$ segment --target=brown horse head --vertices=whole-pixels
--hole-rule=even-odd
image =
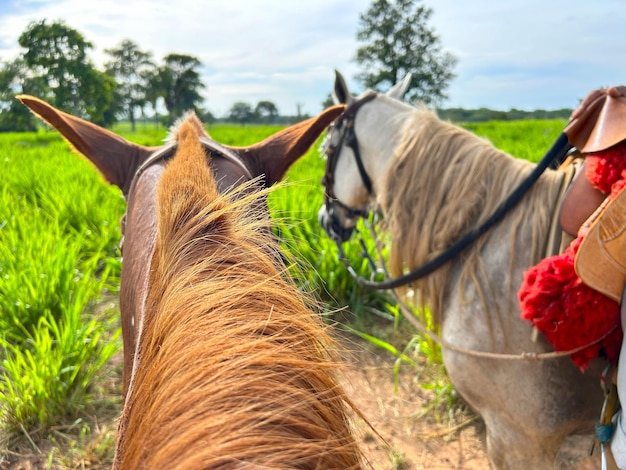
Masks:
[[[77,117],[67,114],[32,96],[19,95],[20,101],[60,133],[71,144],[73,148],[93,163],[108,182],[119,187],[127,200],[127,211],[122,221],[123,245],[123,263],[120,291],[120,304],[124,350],[124,398],[127,393],[136,345],[136,335],[142,321],[145,307],[150,269],[157,231],[156,187],[166,165],[165,160],[174,154],[177,142],[173,141],[162,146],[150,147],[132,143],[109,131]],[[217,144],[204,130],[199,120],[195,116],[187,118],[197,130],[197,137],[206,153],[214,156],[210,162],[220,192],[251,179],[258,178],[260,185],[268,187],[281,179],[292,164],[305,153],[323,131],[343,110],[343,106],[333,106],[317,116],[289,127],[256,144],[246,147],[235,147]]]
[[[157,231],[152,258],[143,320],[137,331],[137,344],[132,375],[120,422],[113,469],[242,468],[361,469],[361,455],[349,425],[349,403],[334,374],[338,365],[332,358],[335,347],[319,315],[305,307],[304,295],[289,279],[280,260],[271,254],[277,243],[256,212],[258,198],[267,192],[246,191],[253,181],[222,193],[208,164],[221,157],[207,156],[195,119],[184,121],[176,133],[177,148],[174,156],[163,171],[156,188]]]

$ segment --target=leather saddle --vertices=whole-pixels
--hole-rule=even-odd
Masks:
[[[575,268],[578,275],[584,283],[619,303],[626,284],[626,189],[617,194],[606,198],[586,223],[589,227],[575,257]],[[599,152],[626,140],[626,92],[621,89],[620,93],[605,91],[592,92],[577,111],[577,118],[571,121],[564,131],[572,144],[576,146],[582,153]]]

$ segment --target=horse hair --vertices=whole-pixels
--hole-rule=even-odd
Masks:
[[[310,300],[287,277],[277,257],[268,253],[267,246],[274,247],[276,243],[264,222],[250,208],[263,191],[250,194],[250,183],[221,196],[198,138],[198,120],[193,115],[177,131],[178,151],[164,172],[157,188],[158,230],[143,328],[137,347],[136,369],[120,421],[115,467],[127,469],[283,468],[314,469],[357,469],[364,464],[348,418],[354,409],[334,376],[339,366],[337,347],[318,314],[308,307]]]
[[[510,156],[497,149],[489,142],[457,126],[440,120],[434,113],[422,107],[414,110],[401,131],[401,137],[384,180],[378,201],[385,215],[385,225],[391,235],[391,250],[389,256],[389,269],[395,277],[421,265],[443,252],[471,229],[481,225],[532,170],[533,164]],[[514,207],[500,224],[511,224],[516,227],[528,220],[533,220],[534,230],[529,252],[516,256],[528,256],[526,263],[531,266],[542,257],[553,209],[539,202],[547,197],[556,201],[558,185],[549,184],[550,178],[560,178],[554,171],[552,175],[545,173],[526,195],[523,203]],[[449,282],[453,263],[448,263],[430,275],[411,284],[418,296],[418,304],[429,307],[436,325],[440,323],[446,292],[444,288]],[[466,281],[472,280],[485,303],[487,282],[480,283],[481,261],[480,254],[492,233],[497,229],[498,224],[460,255],[464,262],[458,287],[463,297]],[[511,282],[515,258],[511,257],[510,273],[503,273],[503,278]],[[514,299],[518,285],[510,284],[508,298]],[[515,228],[510,241],[513,254],[516,241]],[[511,305],[502,305],[504,311],[510,310]]]

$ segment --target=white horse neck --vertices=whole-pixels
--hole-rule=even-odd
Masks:
[[[381,179],[385,174],[395,150],[400,140],[399,136],[405,121],[410,115],[414,108],[405,103],[383,95],[378,95],[374,100],[363,105],[355,117],[354,127],[362,159],[366,170],[372,181],[374,192],[378,193],[381,189]]]

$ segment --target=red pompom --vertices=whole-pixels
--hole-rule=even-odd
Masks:
[[[585,158],[585,174],[589,181],[598,189],[602,192],[607,194],[612,191],[612,186],[619,181],[626,179],[626,144],[621,143],[600,152],[588,154]]]
[[[615,361],[619,354],[622,338],[621,328],[617,327],[620,321],[620,311],[618,303],[582,283],[574,268],[574,258],[583,238],[579,236],[562,254],[543,259],[540,263],[528,269],[518,295],[522,318],[532,322],[537,329],[547,337],[557,351],[569,350],[592,343],[606,335],[603,340],[570,356],[575,364],[584,370],[592,358],[603,357],[610,361]]]
[[[608,196],[612,199],[614,199],[621,191],[626,185],[626,179],[622,179],[613,184],[611,188],[611,194]]]
[[[546,258],[526,271],[522,285],[517,294],[522,318],[532,322],[537,329],[545,335],[557,351],[571,350],[598,341],[597,343],[571,355],[572,360],[583,370],[587,367],[590,360],[601,356],[610,361],[616,361],[619,355],[623,336],[620,320],[620,307],[618,303],[584,284],[576,274],[574,266],[575,257],[583,238],[584,234],[572,242],[563,254]],[[598,189],[613,198],[626,186],[626,142],[622,142],[610,148],[586,156],[585,174],[589,181]]]

